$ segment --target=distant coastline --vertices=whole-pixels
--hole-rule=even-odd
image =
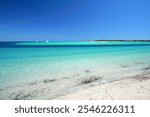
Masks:
[[[150,40],[86,40],[88,41],[101,42],[150,42]]]

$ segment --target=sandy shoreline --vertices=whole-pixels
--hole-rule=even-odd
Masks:
[[[125,99],[132,100],[138,99],[145,100],[149,100],[150,98],[150,68],[146,67],[148,68],[143,69],[141,73],[128,77],[127,77],[113,81],[109,81],[103,82],[103,77],[97,76],[81,77],[77,75],[70,78],[66,77],[63,78],[58,80],[44,80],[39,82],[35,82],[28,84],[27,84],[20,86],[12,87],[5,89],[0,90],[0,99],[9,100],[38,100],[36,99],[43,100],[121,100]]]
[[[136,79],[132,79],[128,78],[129,79],[125,79],[116,81],[109,83],[104,84],[100,86],[96,86],[88,88],[89,89],[82,90],[78,92],[70,94],[57,98],[59,100],[149,100],[150,98],[150,79],[147,79],[140,81]]]
[[[142,74],[134,76],[130,78],[122,79],[115,81],[109,82],[111,83],[106,83],[101,85],[90,87],[84,90],[81,90],[78,92],[70,94],[58,98],[56,99],[63,100],[68,100],[66,99],[75,100],[149,100],[150,98],[150,70],[148,69],[144,69],[147,70],[142,73]]]

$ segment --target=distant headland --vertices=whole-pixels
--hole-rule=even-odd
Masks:
[[[121,40],[86,40],[89,41],[104,42],[108,42],[106,41],[111,42],[150,42],[150,40],[123,40],[119,39]]]

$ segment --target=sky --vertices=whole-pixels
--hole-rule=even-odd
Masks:
[[[44,41],[48,40],[53,41],[73,41],[88,40],[107,39],[112,40],[116,39],[131,40],[145,40],[150,39],[150,0],[0,0],[0,41]]]

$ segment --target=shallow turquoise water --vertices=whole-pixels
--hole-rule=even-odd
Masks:
[[[38,81],[46,79],[58,79],[66,77],[71,77],[75,75],[79,75],[80,77],[95,76],[101,76],[105,79],[116,79],[121,78],[123,73],[125,74],[129,74],[129,72],[141,70],[142,68],[150,66],[150,42],[14,42],[16,43],[12,46],[8,41],[5,45],[0,48],[0,87],[1,89],[6,87],[13,86],[21,85],[27,83]],[[86,70],[90,71],[89,73],[85,73]],[[122,66],[129,66],[127,67],[120,67]]]

